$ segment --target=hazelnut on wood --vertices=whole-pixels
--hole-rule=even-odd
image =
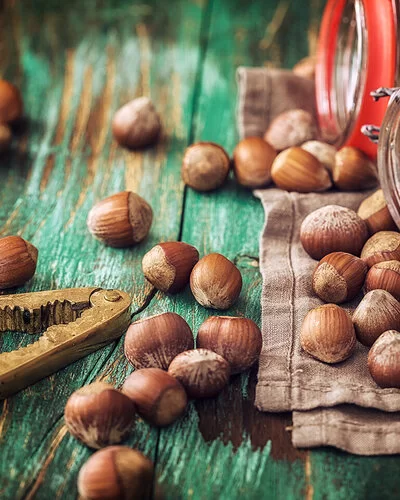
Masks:
[[[22,98],[20,92],[16,86],[6,80],[0,79],[0,123],[9,123],[13,122],[17,120],[22,117],[23,111],[23,105]]]
[[[394,260],[396,261],[385,261],[376,264],[369,269],[365,282],[365,289],[367,292],[375,289],[381,289],[385,290],[395,297],[397,301],[400,300],[400,261]]]
[[[186,243],[180,242],[168,242],[164,243],[159,243],[143,256],[142,267],[144,275],[149,282],[157,289],[167,293],[176,293],[183,289],[189,282],[191,272],[194,266],[199,261],[199,254],[196,248]]]
[[[217,253],[212,253],[202,258],[193,268],[190,278],[190,284],[191,290],[196,300],[204,307],[222,310],[230,308],[237,300],[240,294],[242,286],[242,278],[239,269],[228,259],[222,255]]]
[[[11,129],[8,125],[0,123],[0,153],[1,153],[9,149],[12,139],[12,133]]]
[[[320,298],[326,302],[338,304],[351,300],[360,292],[363,286],[368,267],[360,258],[345,252],[333,252],[322,259],[317,266],[313,274],[312,282],[313,290]]]
[[[377,289],[371,291],[366,294],[354,312],[352,319],[358,340],[363,344],[370,347],[384,331],[394,329],[400,329],[400,304],[391,294],[384,290]]]
[[[127,437],[131,428],[135,414],[135,407],[131,400],[111,385],[103,382],[95,382],[79,389],[72,394],[68,400],[65,409],[64,414],[66,426],[73,436],[92,448],[101,448],[113,444],[119,443]]]
[[[335,162],[333,170],[333,180],[336,187],[342,190],[361,190],[371,188],[376,186],[378,181],[376,167],[368,157],[358,149],[351,147],[344,147],[337,152],[335,156]]]
[[[378,189],[377,191],[365,199],[360,205],[357,213],[366,223],[371,235],[380,231],[396,231],[397,227],[388,209],[382,189]]]
[[[122,391],[134,402],[140,416],[150,423],[157,426],[165,426],[169,425],[182,415],[186,408],[187,402],[187,396],[183,387],[179,381],[165,371],[157,368],[148,368],[138,370],[129,375],[122,386]]]
[[[326,304],[312,310],[306,315],[301,328],[300,339],[303,350],[317,359],[326,363],[337,363],[345,360],[353,353],[356,343],[356,338],[352,320],[346,311],[334,304]]]
[[[307,56],[296,63],[292,71],[297,75],[311,80],[315,80],[315,71],[317,60],[317,56]]]
[[[240,185],[250,188],[258,188],[268,185],[271,181],[271,167],[276,155],[274,148],[261,138],[257,137],[247,137],[239,142],[236,147],[233,154],[233,165],[235,177]]]
[[[114,136],[118,143],[123,146],[131,149],[135,149],[149,146],[157,142],[161,129],[161,123],[160,118],[151,100],[147,97],[139,97],[127,103],[116,112],[112,124],[112,128]]]
[[[365,223],[353,210],[343,207],[335,205],[328,205],[310,213],[303,221],[300,230],[300,237],[304,250],[313,258],[319,260],[328,254],[334,252],[346,252],[358,256],[360,253],[368,237],[368,230]]]
[[[134,192],[124,191],[108,197],[94,205],[89,213],[87,221],[88,228],[92,235],[107,245],[113,247],[120,248],[132,246],[140,242],[148,235],[153,217],[153,211],[149,204],[141,197]]]
[[[0,289],[6,289],[21,286],[26,282],[31,279],[35,272],[39,250],[30,243],[18,236],[7,236],[0,239]]]
[[[221,186],[225,181],[228,175],[230,168],[230,158],[224,149],[217,144],[210,142],[199,142],[187,148],[184,155],[182,163],[182,178],[185,184],[198,191],[211,191]]]
[[[371,236],[362,248],[361,257],[366,263],[370,267],[380,262],[394,260],[400,260],[400,233],[392,231],[380,231]]]
[[[258,359],[262,348],[262,336],[259,328],[254,321],[241,317],[234,317],[212,316],[205,321],[200,327],[196,341],[197,347],[211,350],[223,357],[231,365],[231,374],[236,374],[244,371],[251,367]]]
[[[125,355],[130,363],[137,369],[144,368],[158,368],[167,370],[171,361],[181,352],[194,348],[194,341],[192,332],[189,326],[183,318],[175,313],[169,312],[141,319],[131,324],[126,333],[124,345],[124,349]]]
[[[305,150],[317,158],[324,167],[330,172],[332,172],[335,162],[336,148],[330,144],[323,142],[314,140],[312,141],[308,141],[301,145],[301,148]]]
[[[293,146],[298,146],[307,141],[317,139],[318,132],[315,120],[311,113],[301,109],[294,109],[282,113],[275,117],[270,124],[264,135],[264,139],[277,151],[282,151]]]
[[[277,187],[284,190],[302,192],[304,193],[324,191],[330,188],[332,184],[328,171],[320,162],[316,157],[299,147],[292,147],[280,153],[275,159],[272,165],[271,172],[272,178]]]
[[[80,500],[103,500],[136,498],[137,499],[150,499],[153,483],[154,470],[152,462],[141,453],[126,446],[110,446],[93,454],[83,466],[80,470],[78,477],[78,491]]]
[[[381,334],[371,348],[368,355],[368,367],[372,377],[379,386],[383,388],[400,388],[400,332],[395,330],[388,330]]]
[[[209,349],[197,349],[186,351],[178,355],[171,363],[167,372],[177,379],[183,386],[190,398],[204,398],[216,396],[228,384],[230,373],[230,364],[221,356]]]

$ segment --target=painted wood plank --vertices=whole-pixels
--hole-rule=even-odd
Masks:
[[[198,69],[199,43],[203,2],[196,1],[159,5],[108,0],[104,2],[77,2],[62,4],[58,2],[2,3],[1,19],[9,19],[4,25],[6,57],[1,68],[2,75],[20,84],[24,96],[28,121],[11,153],[1,160],[0,209],[0,235],[20,234],[39,247],[39,262],[35,278],[25,287],[26,291],[65,287],[93,285],[121,288],[133,294],[133,311],[143,307],[151,295],[151,287],[145,284],[140,268],[141,258],[145,250],[161,240],[178,238],[181,218],[183,191],[178,164],[190,132],[194,83]],[[62,418],[65,402],[74,389],[97,378],[107,378],[119,384],[130,370],[122,356],[122,342],[113,344],[0,404],[0,498],[64,498],[75,489],[77,471],[90,452],[66,433]],[[93,239],[86,230],[86,214],[95,201],[125,188],[137,191],[151,203],[156,217],[151,234],[146,242],[131,250],[108,249]],[[163,138],[157,148],[141,153],[129,153],[116,146],[110,134],[110,120],[115,109],[127,100],[141,94],[151,95],[163,117],[164,129]],[[158,431],[138,420],[131,441],[155,460]],[[0,341],[0,349],[11,350],[19,345],[21,337],[14,334],[5,334]]]

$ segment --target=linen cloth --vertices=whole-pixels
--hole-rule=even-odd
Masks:
[[[335,365],[324,364],[309,356],[301,350],[299,335],[302,322],[307,312],[323,302],[311,291],[311,276],[317,262],[308,256],[302,247],[299,236],[301,221],[313,210],[329,204],[336,204],[357,210],[360,203],[369,193],[346,193],[332,191],[320,194],[291,193],[273,188],[254,192],[262,201],[265,213],[265,224],[260,239],[260,269],[263,278],[262,299],[262,323],[263,347],[260,358],[256,396],[256,405],[259,410],[272,412],[293,411],[292,441],[295,446],[304,447],[330,445],[358,454],[367,455],[400,453],[400,391],[396,389],[381,389],[373,382],[367,367],[368,348],[358,343],[355,353],[347,360]],[[300,107],[314,113],[314,84],[288,71],[259,68],[239,68],[237,73],[239,89],[238,114],[238,127],[241,138],[254,135],[262,136],[272,118],[283,111]],[[358,303],[356,298],[352,303],[344,305],[350,313]]]

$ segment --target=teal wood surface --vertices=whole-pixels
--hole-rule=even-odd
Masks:
[[[172,298],[156,292],[143,279],[140,263],[144,252],[160,241],[179,239],[196,245],[202,255],[214,251],[222,252],[239,266],[245,280],[241,299],[227,314],[248,316],[260,323],[261,277],[258,270],[258,241],[264,218],[260,202],[230,179],[221,190],[203,195],[184,188],[180,178],[180,164],[185,146],[197,140],[214,140],[232,152],[237,138],[235,123],[236,88],[235,70],[238,65],[271,65],[289,67],[314,49],[324,0],[297,1],[184,0],[156,1],[101,0],[61,2],[57,0],[15,1],[0,1],[0,73],[20,86],[24,96],[27,119],[9,153],[0,158],[0,236],[19,234],[39,247],[38,273],[21,291],[92,285],[123,289],[133,295],[132,312],[141,317],[173,310],[185,317],[195,332],[211,311],[199,307],[188,290]],[[139,448],[155,462],[157,474],[156,496],[174,499],[248,499],[318,499],[395,498],[399,496],[398,457],[361,458],[329,449],[299,452],[290,445],[290,415],[261,414],[253,406],[257,369],[248,374],[234,377],[229,387],[215,400],[192,402],[186,415],[173,426],[159,431],[138,418],[127,444]],[[132,368],[125,362],[122,339],[0,403],[0,499],[75,499],[77,471],[92,452],[68,434],[63,422],[63,406],[74,389],[94,380],[108,380],[119,386]],[[133,249],[119,250],[104,247],[90,236],[86,228],[86,215],[94,202],[123,188],[138,192],[153,206],[155,218],[148,240]],[[111,137],[110,125],[113,112],[127,100],[142,94],[151,96],[163,117],[163,137],[156,148],[134,153],[119,148]],[[0,337],[0,350],[12,350],[33,340],[9,333]]]

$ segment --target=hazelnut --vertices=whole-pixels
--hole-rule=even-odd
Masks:
[[[389,330],[382,333],[370,349],[368,357],[368,367],[372,377],[377,384],[383,388],[400,388],[400,332],[395,330]]]
[[[297,75],[311,80],[315,80],[315,71],[317,60],[317,56],[309,56],[299,60],[293,68],[293,72]]]
[[[12,139],[12,133],[11,129],[8,125],[4,124],[0,124],[0,153],[1,153],[9,149]]]
[[[220,146],[211,142],[199,142],[187,148],[184,155],[182,165],[182,178],[185,184],[198,191],[211,191],[221,186],[225,181],[228,175],[230,168],[230,158],[224,149]]]
[[[259,137],[248,137],[239,142],[236,147],[233,154],[233,165],[235,177],[240,185],[250,188],[258,188],[268,185],[271,181],[271,167],[276,155],[275,149]]]
[[[251,367],[258,359],[261,351],[262,343],[262,337],[261,332],[255,322],[249,319],[241,317],[221,317],[211,316],[200,327],[197,337],[197,347],[212,350],[224,358],[230,365],[232,374],[236,374],[244,371]]]
[[[390,213],[386,203],[382,189],[378,189],[377,191],[368,197],[361,203],[357,213],[366,223],[371,235],[380,231],[394,231],[398,229]]]
[[[366,263],[370,267],[379,262],[394,260],[400,260],[400,233],[392,231],[380,231],[371,236],[365,244],[361,253],[361,257]]]
[[[355,255],[359,255],[368,237],[368,231],[365,223],[353,210],[343,207],[335,205],[328,205],[310,213],[303,221],[300,230],[300,237],[304,250],[314,259],[319,260],[330,253],[339,251],[349,253]]]
[[[92,235],[103,242],[108,246],[120,248],[132,246],[140,242],[148,235],[153,217],[153,212],[149,204],[136,193],[125,191],[110,196],[99,202],[90,210],[87,221],[88,228]]]
[[[301,328],[300,339],[301,345],[304,351],[317,359],[326,363],[337,363],[345,360],[353,353],[356,343],[356,338],[354,328],[350,317],[345,310],[334,304],[326,304],[309,311],[304,320]]]
[[[192,332],[189,326],[183,318],[175,313],[170,312],[141,319],[131,324],[126,333],[124,345],[125,355],[130,363],[137,369],[144,368],[158,368],[167,370],[171,361],[180,353],[194,348],[194,341]]]
[[[169,374],[179,380],[185,389],[188,395],[193,398],[204,398],[216,396],[228,384],[230,373],[230,365],[222,356],[208,349],[196,349],[180,353],[171,363],[168,370]]]
[[[307,111],[300,109],[295,109],[281,113],[273,119],[264,135],[265,141],[269,143],[275,150],[280,151],[284,150],[293,146],[298,146],[307,141],[316,139],[318,134],[316,123],[312,115]]]
[[[394,296],[396,300],[400,300],[400,262],[395,260],[393,261],[387,261],[376,264],[369,269],[365,282],[365,290],[368,292],[375,289],[382,289],[387,291]]]
[[[354,312],[352,319],[358,340],[363,344],[370,347],[375,341],[384,331],[392,329],[400,329],[400,303],[387,291],[378,289],[368,292],[364,297]]]
[[[191,290],[196,300],[204,307],[222,310],[230,308],[237,300],[240,294],[242,286],[242,279],[240,271],[232,262],[222,255],[217,253],[212,253],[202,258],[193,268],[190,278],[190,284]]]
[[[139,97],[129,102],[123,106],[115,113],[112,124],[112,128],[113,134],[118,143],[122,146],[132,149],[142,148],[156,143],[159,137],[161,129],[161,123],[160,118],[151,100],[147,97]]]
[[[191,272],[194,266],[199,261],[199,254],[196,248],[188,244],[181,242],[167,242],[165,243],[160,243],[147,252],[143,258],[142,263],[143,272],[147,280],[156,288],[164,292],[175,293],[183,289],[189,282]]]
[[[336,187],[342,190],[362,190],[374,187],[377,185],[378,180],[376,167],[368,157],[358,149],[351,147],[344,147],[337,152],[335,156],[335,162],[333,170],[333,180]]]
[[[301,148],[305,150],[317,158],[324,167],[330,172],[332,172],[334,166],[335,160],[336,148],[333,146],[324,142],[313,140],[315,141],[308,141],[301,145]]]
[[[126,379],[122,387],[122,391],[134,402],[138,412],[141,417],[152,424],[158,426],[166,426],[172,423],[184,413],[187,403],[187,396],[183,387],[179,381],[163,370],[156,368],[145,368],[134,372]]]
[[[361,259],[348,253],[342,252],[333,252],[324,257],[317,266],[313,274],[312,283],[313,290],[320,298],[326,302],[337,304],[351,300],[360,292],[363,286],[368,267]]]
[[[111,385],[103,382],[95,382],[79,389],[72,394],[68,400],[64,412],[65,422],[67,427],[71,434],[91,448],[101,448],[113,444],[119,443],[127,437],[132,426],[135,413],[135,407],[131,400]]]
[[[7,236],[0,239],[0,289],[6,289],[21,286],[26,282],[32,278],[35,273],[38,255],[38,250],[30,243],[18,236]]]
[[[22,98],[20,92],[16,86],[5,80],[0,79],[0,123],[9,123],[13,122],[17,120],[22,116],[23,110],[23,105]]]
[[[306,193],[324,191],[330,188],[332,184],[330,178],[329,173],[316,157],[299,147],[292,147],[280,153],[273,162],[271,172],[272,178],[275,184],[281,189],[289,191],[294,191]]]
[[[95,452],[81,468],[78,477],[78,491],[80,500],[112,500],[133,498],[142,499],[146,499],[150,498],[153,482],[154,471],[152,462],[141,453],[126,446],[112,446]]]

